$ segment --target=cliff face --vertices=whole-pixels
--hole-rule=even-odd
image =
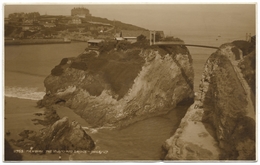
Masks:
[[[124,51],[118,51],[112,50],[107,53],[99,54],[93,51],[86,52],[75,58],[67,58],[62,60],[61,63],[52,70],[52,74],[47,77],[44,82],[46,89],[46,95],[38,104],[48,107],[54,104],[60,103],[72,109],[94,127],[107,125],[118,126],[127,125],[136,121],[156,115],[165,114],[174,108],[179,102],[189,99],[193,99],[193,79],[194,75],[192,65],[191,57],[186,47],[175,46],[170,49],[171,53],[167,53],[163,48],[131,49]]]
[[[181,122],[179,128],[172,137],[165,142],[164,147],[166,151],[165,159],[178,160],[217,160],[221,159],[228,160],[255,160],[255,109],[253,101],[255,96],[251,90],[254,90],[252,85],[248,86],[248,81],[246,81],[244,72],[238,67],[245,63],[248,57],[242,58],[242,51],[237,48],[232,44],[226,44],[221,46],[219,50],[212,54],[206,62],[200,85],[199,99],[192,105]],[[244,69],[250,67],[250,65],[243,65]]]

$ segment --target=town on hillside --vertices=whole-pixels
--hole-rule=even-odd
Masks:
[[[8,15],[8,18],[5,18],[4,22],[4,26],[5,44],[11,44],[17,41],[22,41],[35,42],[38,40],[44,40],[50,42],[53,40],[61,39],[65,41],[69,41],[97,42],[107,40],[118,40],[116,41],[126,40],[132,43],[137,41],[137,37],[142,35],[142,37],[145,37],[148,41],[150,38],[149,30],[129,24],[123,23],[122,22],[93,16],[87,8],[81,7],[71,9],[71,16],[53,15],[40,15],[39,12],[23,13],[13,13]],[[164,34],[163,31],[156,32],[157,38],[164,38]]]

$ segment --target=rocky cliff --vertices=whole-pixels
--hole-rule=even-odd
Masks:
[[[46,153],[47,150],[51,151],[58,150],[78,150],[91,151],[95,148],[95,144],[93,140],[85,131],[78,122],[74,121],[70,121],[68,117],[64,117],[60,119],[57,115],[55,120],[44,119],[46,120],[37,120],[37,124],[41,124],[47,126],[37,131],[29,130],[25,130],[18,135],[22,137],[16,141],[15,140],[15,145],[22,148],[26,150],[32,150],[32,148],[35,150],[42,150],[38,153]],[[48,117],[52,117],[53,114],[49,114]],[[52,109],[51,113],[56,113]]]
[[[253,65],[255,65],[253,58],[254,51],[243,58],[243,52],[233,44],[224,44],[214,53],[210,56],[205,65],[200,85],[199,97],[192,106],[188,110],[179,127],[173,136],[167,140],[163,146],[166,153],[165,159],[168,160],[255,160],[255,130],[255,123],[254,90],[254,86],[251,79],[253,79],[255,71]],[[248,81],[248,77],[252,78]]]
[[[165,114],[174,108],[178,103],[189,100],[193,100],[193,80],[194,76],[191,57],[187,48],[179,46],[155,47],[157,46],[143,48],[133,47],[130,49],[112,50],[105,52],[87,51],[75,58],[65,58],[52,70],[52,74],[47,77],[44,82],[46,89],[46,94],[43,99],[38,104],[46,107],[56,104],[61,104],[72,109],[89,123],[92,127],[107,126],[114,126],[118,127],[127,125],[136,121],[162,114]]]
[[[35,143],[35,149],[48,150],[85,150],[90,151],[94,149],[95,147],[94,141],[92,139],[83,129],[76,121],[69,122],[69,121],[68,117],[64,117],[61,119],[57,120],[54,124],[49,126],[37,133],[37,135],[32,136],[31,140],[32,139],[34,139]]]

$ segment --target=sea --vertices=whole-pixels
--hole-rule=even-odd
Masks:
[[[81,154],[64,155],[62,159],[67,160],[80,160],[84,161],[97,160],[133,160],[156,161],[160,161],[162,154],[162,145],[166,139],[170,138],[178,127],[181,119],[185,114],[188,107],[184,106],[177,106],[166,115],[154,117],[137,122],[125,128],[119,130],[115,130],[111,128],[88,129],[88,125],[82,125],[86,130],[89,135],[93,138],[96,144],[96,148],[92,154]],[[4,46],[4,92],[5,100],[11,98],[8,104],[22,104],[29,101],[28,107],[24,106],[17,106],[22,111],[28,111],[30,108],[32,112],[37,111],[36,102],[44,96],[45,92],[45,88],[43,82],[45,78],[49,75],[54,67],[59,64],[62,58],[69,57],[75,57],[82,53],[87,46],[86,42],[73,42],[69,44],[26,45],[16,46]],[[201,76],[203,72],[203,68],[206,61],[211,54],[216,51],[215,49],[192,47],[188,47],[193,59],[193,66],[195,75],[194,84],[194,91],[198,92]],[[211,36],[180,36],[186,43],[199,44],[213,46],[219,46],[224,43],[231,42],[238,39],[245,39],[245,36],[220,36],[216,34]],[[58,156],[49,155],[41,156],[34,155],[32,156],[27,156],[24,160],[49,160],[58,160]],[[68,117],[75,118],[80,117],[73,113]],[[10,109],[5,109],[6,114]],[[14,100],[19,99],[19,102]]]

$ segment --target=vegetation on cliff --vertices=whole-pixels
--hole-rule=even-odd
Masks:
[[[68,58],[62,59],[59,65],[52,69],[51,74],[55,76],[61,76],[66,68],[71,68],[98,74],[103,75],[105,83],[110,84],[112,90],[118,95],[118,99],[121,99],[127,92],[133,84],[135,79],[140,71],[146,60],[139,54],[145,49],[149,49],[151,48],[156,51],[159,51],[160,54],[164,56],[167,54],[175,54],[171,57],[173,57],[177,54],[189,54],[187,47],[175,46],[149,46],[149,41],[142,38],[139,38],[137,42],[132,44],[126,41],[123,41],[116,44],[115,42],[111,41],[107,41],[102,44],[98,55],[96,51],[91,51],[84,53],[80,55],[76,58],[70,58],[70,64],[67,64]],[[104,88],[100,90],[96,89],[97,93],[92,90],[91,94],[98,96]],[[101,87],[91,84],[95,87],[99,88]],[[191,63],[191,58],[189,55],[189,59]],[[89,89],[88,87],[85,89]]]
[[[88,37],[96,38],[100,34],[105,35],[109,38],[113,37],[112,32],[118,32],[122,30],[146,30],[146,29],[133,25],[124,23],[119,21],[109,20],[105,18],[91,16],[84,18],[80,18],[82,24],[73,24],[69,22],[73,19],[71,17],[65,16],[45,15],[41,15],[37,12],[30,13],[14,13],[10,14],[8,18],[8,22],[5,22],[4,27],[4,33],[5,37],[18,38],[33,38],[56,37],[61,37],[70,36],[70,34],[65,34],[66,32],[70,33],[73,32],[77,33],[81,37],[85,37],[80,33],[87,33]],[[101,24],[108,24],[111,26],[105,28],[105,29],[109,28],[114,30],[113,31],[109,31],[105,33],[100,33],[100,29],[96,28],[96,25],[91,24],[90,22],[97,22]],[[36,27],[36,28],[28,30],[28,26],[26,30],[23,28],[27,26],[28,20],[33,22],[29,23],[30,27]],[[43,26],[47,20],[49,24],[53,24],[56,26],[48,27]],[[51,23],[48,19],[52,19]]]
[[[166,113],[182,101],[186,99],[193,99],[193,79],[194,77],[191,58],[189,52],[186,47],[176,46],[161,47],[157,46],[150,46],[149,41],[140,35],[137,42],[132,44],[124,41],[116,43],[114,42],[104,42],[99,52],[91,50],[88,50],[77,57],[62,59],[59,65],[54,68],[49,76],[45,79],[46,95],[40,104],[47,107],[62,101],[64,105],[72,109],[95,127],[110,124],[117,126],[127,125],[136,121],[153,116]]]

